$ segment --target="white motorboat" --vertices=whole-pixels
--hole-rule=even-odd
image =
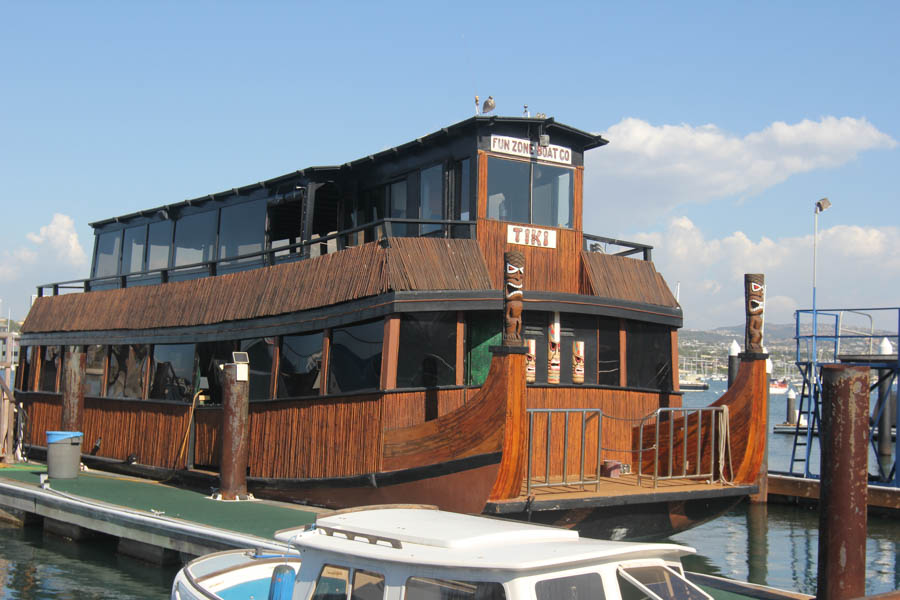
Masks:
[[[280,556],[246,549],[222,552],[198,558],[185,566],[173,580],[172,600],[232,600],[249,598],[331,600],[524,600],[605,598],[611,600],[635,598],[705,600],[712,597],[685,577],[680,558],[695,551],[691,548],[667,543],[617,542],[580,538],[577,531],[416,507],[386,508],[375,507],[335,512],[319,518],[314,526],[280,531],[275,536],[292,550]]]

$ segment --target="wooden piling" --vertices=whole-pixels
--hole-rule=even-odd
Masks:
[[[868,367],[833,364],[822,366],[822,417],[820,441],[822,454],[818,562],[818,580],[817,599],[822,600],[841,600],[860,597],[865,594],[865,570],[867,515],[868,410]]]
[[[247,469],[249,453],[249,381],[238,381],[236,364],[225,364],[224,369],[224,392],[221,485],[220,493],[223,500],[234,500],[247,497]]]
[[[67,346],[65,350],[63,380],[63,406],[61,424],[61,431],[82,431],[84,410],[86,355],[82,346]]]

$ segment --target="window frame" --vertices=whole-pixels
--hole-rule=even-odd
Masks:
[[[500,222],[518,223],[569,230],[575,230],[575,174],[577,169],[573,166],[564,165],[535,159],[516,158],[505,155],[487,152],[487,176],[486,186],[490,185],[492,159],[529,165],[528,190],[528,220],[524,222],[504,219],[490,216],[490,207],[486,205],[484,214],[486,219],[493,220]],[[535,165],[543,167],[555,168],[567,171],[570,175],[569,190],[569,208],[568,215],[571,225],[556,224],[552,225],[536,224],[534,217],[534,177]],[[558,217],[559,211],[557,206],[556,216]],[[487,204],[489,196],[486,196],[485,200]]]

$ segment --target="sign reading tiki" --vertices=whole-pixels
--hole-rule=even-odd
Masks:
[[[513,225],[511,224],[507,226],[507,243],[537,247],[548,248],[557,248],[556,236],[557,232],[551,229],[544,229],[521,225]]]

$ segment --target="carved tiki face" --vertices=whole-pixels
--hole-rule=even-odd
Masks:
[[[523,253],[516,251],[504,253],[505,264],[504,277],[504,322],[503,345],[522,345],[522,300],[523,296],[525,259]]]
[[[765,289],[764,274],[745,274],[746,327],[745,342],[745,348],[747,352],[756,353],[762,353],[763,328],[764,324]]]

